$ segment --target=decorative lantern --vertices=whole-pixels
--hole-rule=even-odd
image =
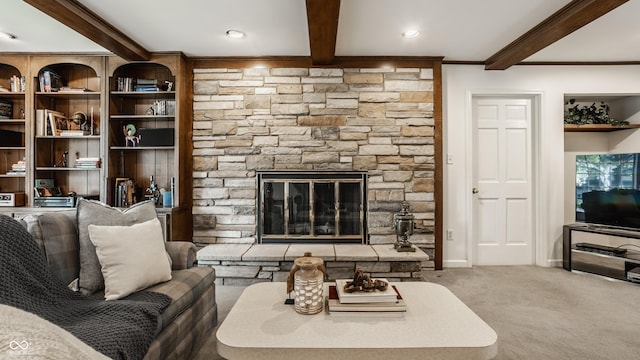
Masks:
[[[414,217],[409,211],[409,204],[405,202],[402,205],[402,209],[400,213],[394,214],[393,228],[397,236],[397,241],[394,246],[398,252],[415,252],[415,249],[409,241],[409,237],[413,234],[414,224]]]
[[[294,264],[287,280],[287,294],[294,290],[294,303],[295,311],[301,314],[315,314],[321,312],[324,306],[323,287],[323,283],[326,272],[321,258],[316,257],[312,257],[310,252],[305,252],[304,257],[295,259]]]

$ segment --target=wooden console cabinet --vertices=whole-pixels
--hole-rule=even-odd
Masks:
[[[631,270],[640,267],[640,232],[590,226],[583,224],[572,224],[563,226],[563,268],[569,271],[581,271],[627,281],[627,273]],[[587,243],[627,249],[627,253],[619,256],[581,250],[575,247],[579,243]]]

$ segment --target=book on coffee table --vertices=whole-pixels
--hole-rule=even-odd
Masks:
[[[393,288],[396,293],[396,300],[392,302],[377,302],[355,303],[344,303],[340,302],[337,291],[335,286],[329,286],[327,301],[328,310],[331,312],[396,312],[402,312],[406,311],[406,303],[394,285]]]
[[[353,311],[329,311],[329,315],[332,317],[361,318],[402,318],[405,316],[405,312],[395,311],[397,312],[389,311],[363,312]]]
[[[347,282],[352,280],[336,279],[336,288],[339,300],[342,303],[349,303],[390,302],[396,302],[397,298],[397,294],[393,287],[389,285],[386,290],[382,291],[378,290],[374,290],[367,292],[346,292],[344,289]],[[386,279],[375,279],[387,282]]]

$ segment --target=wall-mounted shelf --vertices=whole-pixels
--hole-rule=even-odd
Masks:
[[[617,126],[605,124],[588,124],[582,125],[568,124],[564,124],[564,132],[609,132],[616,131],[633,129],[640,128],[640,124],[632,124],[621,126]]]

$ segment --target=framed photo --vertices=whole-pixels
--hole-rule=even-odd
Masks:
[[[47,111],[48,122],[47,131],[47,135],[54,136],[59,136],[60,132],[67,129],[67,121],[65,116],[63,112],[52,111]]]
[[[64,196],[60,187],[36,187],[34,188],[36,197],[57,197]]]

